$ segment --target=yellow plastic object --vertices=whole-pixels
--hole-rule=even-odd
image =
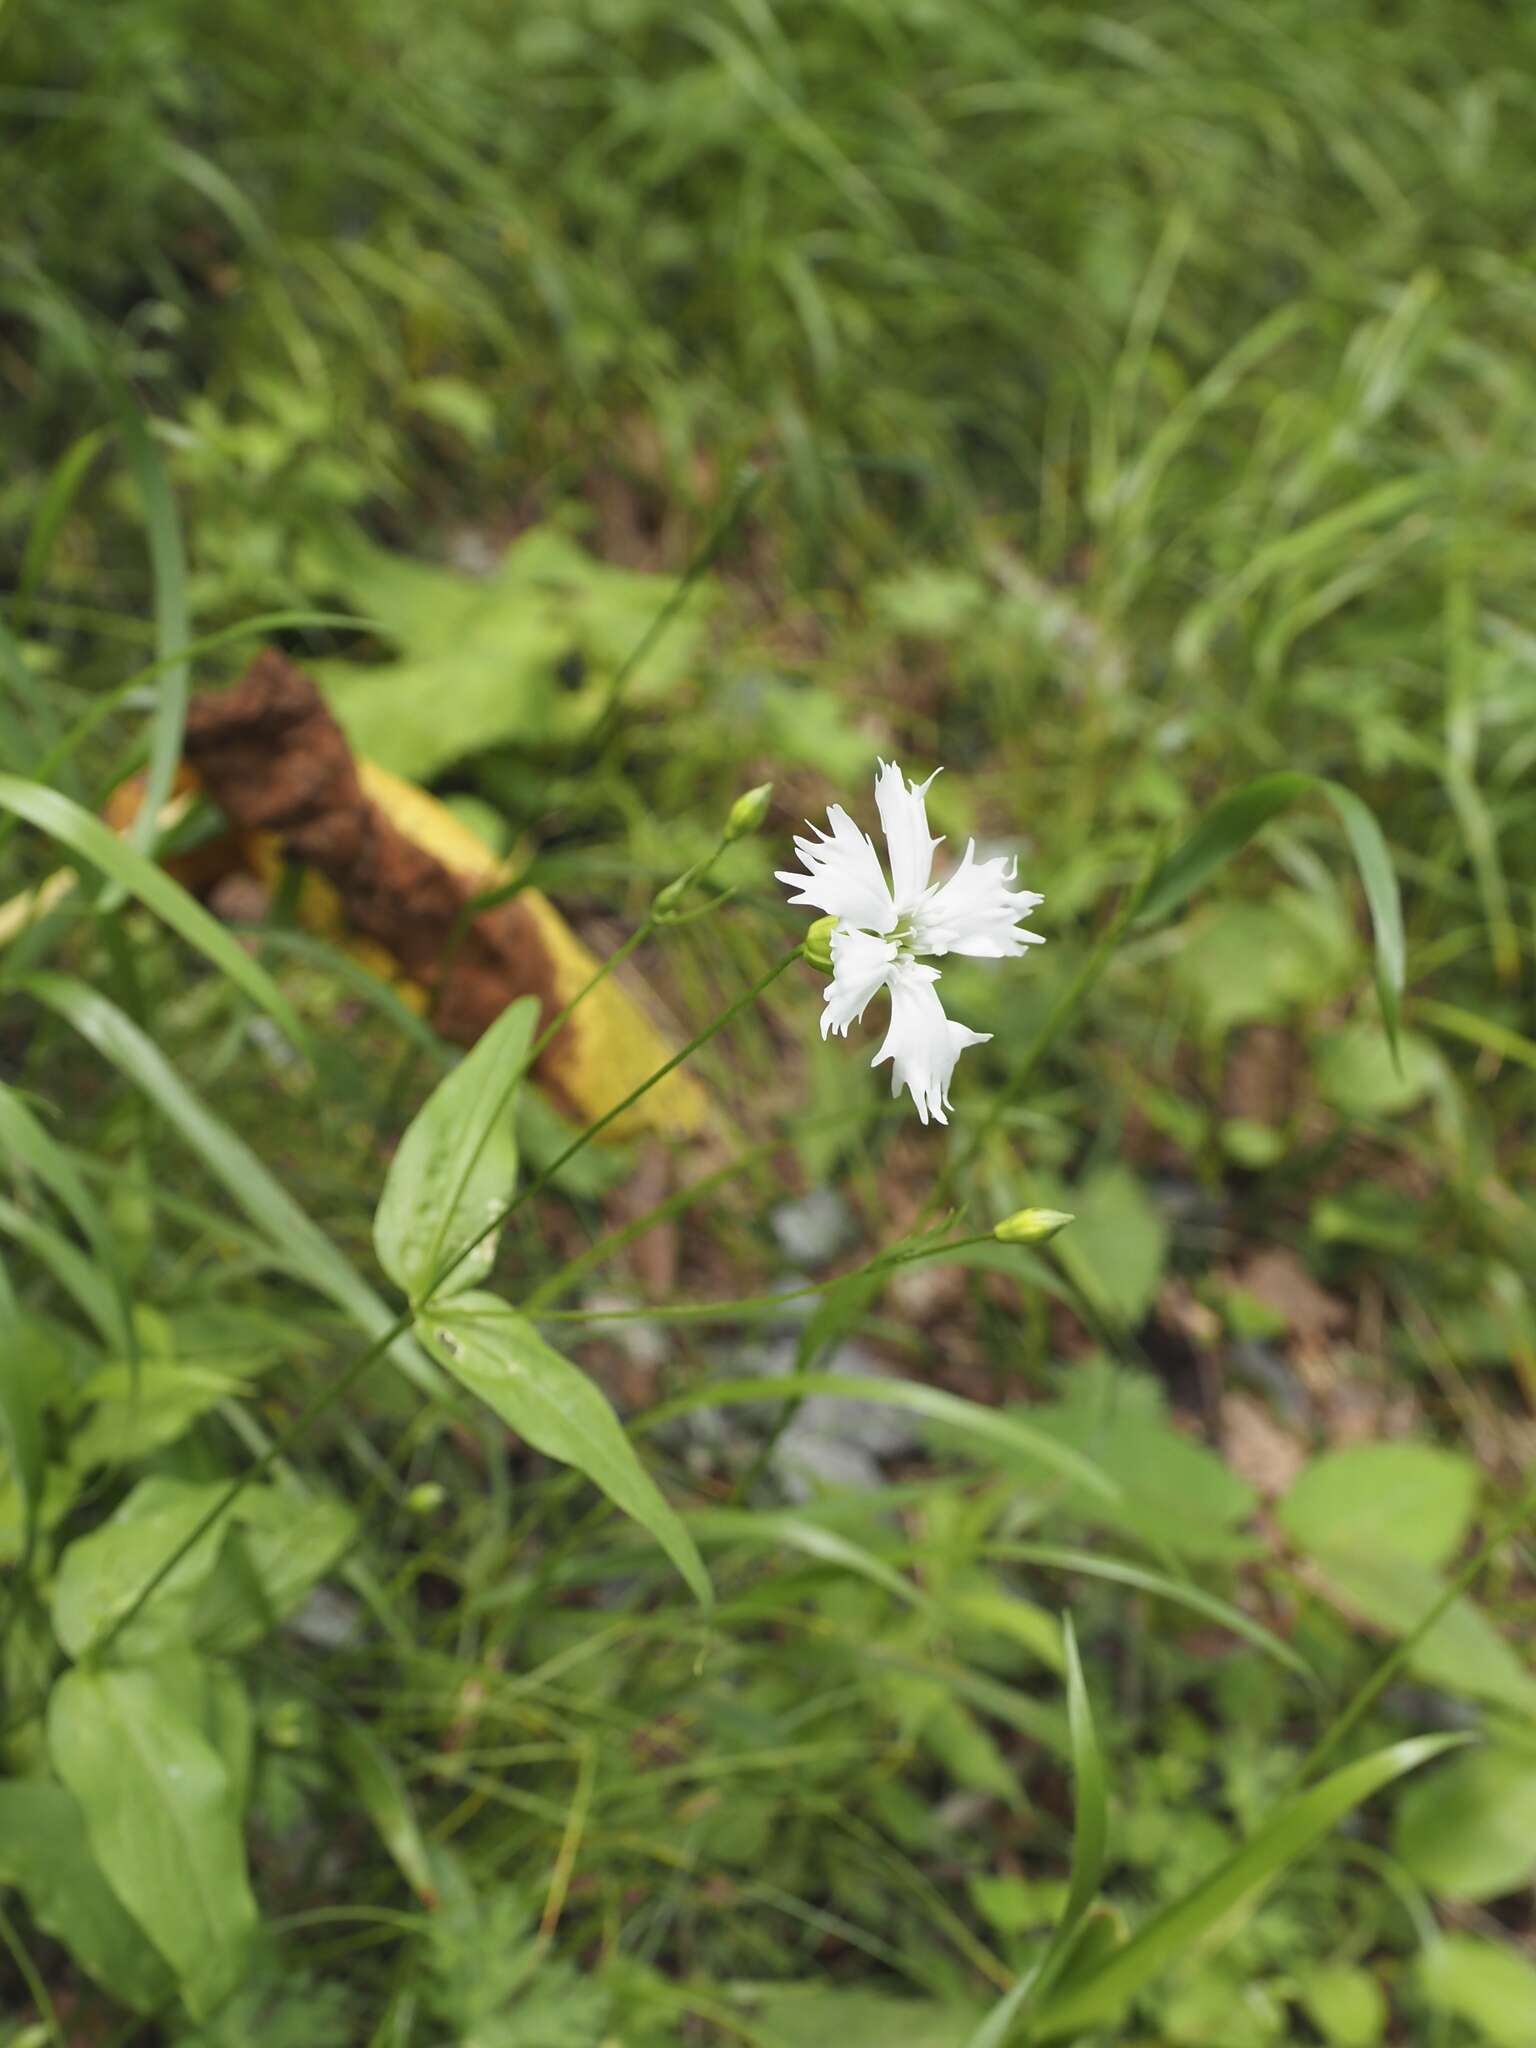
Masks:
[[[560,1063],[560,1085],[587,1122],[604,1114],[662,1065],[675,1049],[615,978],[607,977],[585,996],[565,1028],[568,1050]],[[355,763],[362,790],[399,831],[478,891],[488,890],[507,877],[507,866],[434,797],[414,784],[361,758]],[[695,1080],[677,1069],[606,1129],[603,1137],[619,1141],[652,1132],[682,1139],[702,1133],[711,1123],[710,1098]],[[541,892],[525,888],[516,899],[532,914],[554,966],[559,1003],[570,1002],[585,988],[601,964]],[[425,1008],[425,993],[401,977],[398,968],[373,945],[349,941],[349,948],[373,970],[385,973],[415,1005]],[[338,899],[318,878],[308,876],[299,914],[309,922],[308,889],[311,882],[331,899],[319,918],[320,928],[336,932],[340,924]]]

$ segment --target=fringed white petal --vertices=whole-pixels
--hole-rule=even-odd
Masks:
[[[966,1047],[987,1041],[991,1034],[977,1033],[947,1018],[935,990],[938,970],[899,960],[889,975],[892,1011],[887,1037],[871,1063],[893,1062],[892,1093],[897,1095],[904,1085],[910,1092],[922,1122],[946,1122],[950,1083],[958,1058]]]
[[[921,955],[961,954],[985,958],[1016,957],[1030,945],[1043,942],[1043,936],[1025,929],[1020,920],[1044,899],[1036,893],[1010,887],[1016,877],[1016,862],[1001,856],[978,862],[975,858],[975,842],[970,841],[959,867],[947,880],[931,892],[912,918],[914,951]]]
[[[898,912],[904,916],[914,908],[929,885],[934,850],[941,842],[929,835],[925,798],[933,777],[921,785],[905,780],[897,763],[877,762],[876,801],[889,852],[894,899]]]
[[[828,810],[829,833],[810,825],[814,838],[795,837],[794,847],[805,871],[779,871],[776,878],[798,892],[790,897],[792,903],[810,905],[850,926],[881,932],[891,931],[897,921],[897,913],[873,843],[841,806],[833,805]]]
[[[889,980],[897,962],[896,941],[856,929],[841,926],[833,931],[831,942],[833,974],[825,989],[821,1031],[824,1038],[832,1031],[845,1037],[851,1024],[860,1020],[870,1001]]]

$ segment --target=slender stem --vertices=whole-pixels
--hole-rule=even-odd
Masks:
[[[996,1242],[992,1232],[987,1232],[906,1250],[878,1253],[862,1266],[795,1289],[719,1301],[660,1304],[621,1309],[547,1310],[536,1316],[541,1321],[601,1323],[644,1320],[727,1319],[763,1308],[771,1308],[817,1295],[843,1284],[864,1279],[929,1258],[943,1258],[975,1245]],[[535,1314],[530,1305],[525,1312]]]
[[[530,1316],[538,1316],[544,1305],[568,1293],[582,1278],[655,1228],[688,1209],[729,1180],[772,1155],[783,1143],[777,1136],[744,1151],[708,1175],[681,1188],[643,1214],[609,1232],[574,1257],[523,1299],[522,1310]]]
[[[93,1648],[101,1656],[132,1622],[168,1576],[210,1528],[222,1518],[245,1489],[291,1450],[319,1417],[345,1395],[403,1334],[409,1331],[415,1319],[414,1309],[406,1308],[338,1378],[313,1398],[294,1421],[228,1487],[154,1572]],[[517,1210],[548,1186],[565,1164],[637,1101],[759,998],[802,955],[798,945],[698,1034],[601,1117],[579,1134],[538,1177],[518,1191],[436,1275],[425,1297],[429,1300],[484,1240],[500,1230]]]
[[[9,1951],[33,2001],[43,2026],[55,2048],[68,2048],[68,2042],[47,1988],[31,1956],[8,1917],[0,1910],[0,1940]]]
[[[1487,1540],[1448,1585],[1416,1626],[1384,1658],[1303,1761],[1295,1777],[1298,1784],[1312,1777],[1364,1716],[1433,1627],[1469,1589],[1498,1550],[1536,1510],[1536,1481],[1526,1487],[1513,1509],[1500,1520]]]
[[[611,723],[626,685],[679,611],[699,578],[713,565],[735,525],[744,515],[767,479],[761,470],[749,467],[713,527],[683,572],[669,598],[651,620],[645,632],[613,676],[598,722],[599,734]]]

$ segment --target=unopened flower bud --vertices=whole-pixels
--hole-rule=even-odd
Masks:
[[[1075,1220],[1073,1214],[1048,1208],[1025,1208],[1015,1212],[994,1226],[993,1235],[1000,1243],[1028,1245],[1046,1243]]]
[[[409,1513],[421,1516],[430,1515],[442,1506],[447,1497],[446,1488],[438,1482],[426,1481],[413,1486],[407,1494],[405,1504]]]
[[[757,832],[765,821],[774,785],[770,782],[757,786],[740,796],[731,807],[724,828],[724,839],[728,844]]]
[[[666,916],[676,909],[683,901],[692,883],[691,872],[668,883],[658,892],[653,901],[653,913],[658,916]]]
[[[824,973],[831,973],[833,969],[831,941],[839,920],[832,916],[825,916],[812,923],[807,932],[803,946],[803,954],[808,963]]]

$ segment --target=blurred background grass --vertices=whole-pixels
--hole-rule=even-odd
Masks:
[[[1005,1103],[956,1190],[973,1221],[1048,1199],[1079,1214],[1061,1249],[1072,1306],[984,1266],[834,1300],[815,1342],[994,1403],[1023,1401],[1132,1485],[1128,1521],[920,1435],[853,1445],[832,1472],[886,1483],[828,1499],[782,1473],[756,1505],[833,1530],[922,1589],[925,1609],[828,1562],[793,1521],[719,1552],[727,1605],[717,1631],[583,1519],[589,1502],[472,1427],[378,1386],[313,1454],[315,1473],[363,1508],[381,1630],[253,1651],[264,1744],[253,1840],[270,1948],[239,2008],[184,2041],[954,2043],[1048,1923],[1067,1867],[1055,1609],[1063,1576],[1005,1552],[1026,1539],[1135,1542],[1284,1631],[1340,1699],[1414,1619],[1532,1459],[1536,629],[1529,561],[1536,501],[1535,17],[1491,0],[1118,4],[543,5],[12,0],[0,18],[5,227],[0,243],[1,546],[13,599],[0,752],[22,774],[167,639],[177,586],[199,634],[272,610],[357,612],[370,626],[287,626],[270,635],[318,672],[363,750],[441,789],[478,831],[537,860],[565,912],[608,944],[712,837],[729,794],[773,777],[772,825],[727,871],[746,907],[676,935],[649,969],[674,1018],[705,1019],[797,929],[768,875],[804,813],[862,798],[875,752],[933,767],[939,829],[1017,846],[1052,943],[1016,971],[955,976],[958,1013],[996,1037],[959,1075],[961,1149]],[[1123,2040],[1229,2048],[1280,2041],[1531,2044],[1535,1774],[1529,1553],[1517,1542],[1375,1710],[1374,1737],[1473,1723],[1493,1742],[1319,1857],[1217,1957],[1158,1987]],[[828,1271],[914,1222],[945,1159],[847,1048],[817,1046],[809,978],[707,1061],[759,1162],[702,1225],[604,1275],[611,1300],[729,1297]],[[1067,1578],[1108,1735],[1120,1897],[1140,1911],[1214,1863],[1294,1770],[1319,1723],[1304,1686],[1164,1601]],[[150,927],[114,941],[91,923],[62,937],[360,1263],[389,1141],[427,1077],[387,1016],[363,1024],[325,955],[268,951],[317,1027],[319,1079],[303,1082]],[[344,1340],[231,1248],[220,1195],[147,1106],[59,1025],[21,1005],[5,1057],[97,1174],[127,1286],[191,1354],[259,1354],[271,1422]],[[1020,1104],[1009,1073],[1129,883],[1224,790],[1281,766],[1338,778],[1376,809],[1406,892],[1410,983],[1401,1068],[1381,1038],[1357,884],[1328,812],[1290,811],[1171,930],[1131,939]],[[652,1325],[583,1353],[628,1408],[793,1357],[803,1333]],[[451,1872],[439,1911],[410,1913],[326,1733],[337,1704],[370,1720]],[[635,1208],[618,1168],[545,1207],[508,1268],[514,1289]],[[146,686],[51,774],[93,807],[145,755],[155,701]],[[720,1510],[759,1446],[666,1425],[663,1468]],[[45,1261],[21,1289],[78,1373],[80,1337]],[[232,1440],[207,1418],[168,1456],[226,1470]],[[702,562],[674,628],[625,674],[648,623]],[[55,858],[13,836],[2,897]],[[150,463],[117,430],[125,390],[153,423]],[[248,639],[198,661],[199,686],[237,673]]]

